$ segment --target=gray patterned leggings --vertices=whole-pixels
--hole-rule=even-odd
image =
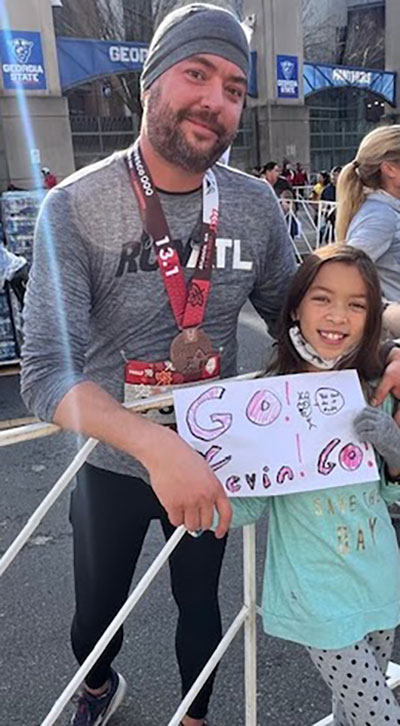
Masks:
[[[387,684],[385,678],[385,674],[392,650],[395,630],[385,630],[370,633],[357,643],[339,650],[321,650],[307,647],[313,662],[319,670],[323,679],[332,691],[333,713],[333,726],[400,726],[400,706]]]

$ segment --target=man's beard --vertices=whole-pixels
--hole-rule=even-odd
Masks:
[[[193,111],[189,108],[173,111],[167,102],[161,104],[161,89],[154,87],[150,91],[147,107],[146,122],[146,130],[148,138],[155,151],[167,161],[190,172],[197,173],[203,173],[214,164],[231,144],[236,136],[236,130],[230,133],[219,123],[217,115],[207,110],[202,110]],[[204,123],[216,133],[216,141],[206,150],[202,151],[188,141],[181,127],[181,122],[186,118]]]

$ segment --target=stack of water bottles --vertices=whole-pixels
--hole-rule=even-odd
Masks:
[[[3,193],[1,197],[1,214],[3,233],[8,250],[17,255],[22,255],[31,265],[33,250],[33,237],[35,224],[40,204],[43,198],[43,191],[20,191]],[[0,293],[0,363],[11,362],[18,358],[18,349],[16,338],[17,332],[21,325],[21,319],[20,312],[12,295],[3,289]]]
[[[14,332],[11,321],[8,301],[5,292],[0,293],[0,361],[11,361],[17,358],[16,346]]]

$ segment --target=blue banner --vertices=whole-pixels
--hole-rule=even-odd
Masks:
[[[306,96],[323,89],[327,88],[354,87],[363,89],[378,94],[386,101],[394,106],[396,94],[396,73],[380,70],[357,67],[322,64],[304,63],[304,95]]]
[[[148,52],[147,44],[139,42],[107,41],[88,39],[79,39],[67,37],[57,37],[57,47],[61,86],[63,91],[86,82],[105,76],[124,72],[141,71]],[[248,94],[253,97],[257,97],[257,54],[255,50],[251,52],[248,86]]]
[[[248,79],[248,85],[247,92],[250,97],[254,98],[258,98],[258,87],[257,64],[257,51],[253,50],[254,51],[250,51],[250,61]]]
[[[1,30],[0,35],[0,50],[1,66],[5,89],[45,90],[47,87],[40,32],[18,31],[9,31]]]
[[[148,44],[137,42],[113,41],[101,41],[89,39],[80,39],[64,37],[57,37],[57,46],[61,84],[63,91],[99,77],[124,72],[141,71],[148,52]]]
[[[298,62],[298,57],[289,55],[277,55],[276,61],[277,83],[277,94],[278,98],[293,99],[299,99],[299,93]]]

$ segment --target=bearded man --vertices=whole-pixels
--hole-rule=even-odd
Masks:
[[[74,549],[76,609],[72,627],[72,646],[77,660],[82,663],[126,599],[135,567],[151,519],[159,519],[166,539],[183,523],[189,531],[209,529],[215,507],[220,517],[215,537],[210,531],[196,539],[186,534],[170,559],[172,589],[179,611],[176,646],[184,696],[222,638],[217,588],[231,512],[226,492],[205,460],[183,442],[171,427],[173,411],[164,409],[153,417],[130,413],[122,404],[174,385],[235,375],[237,321],[240,310],[248,297],[273,333],[294,261],[285,225],[272,189],[262,181],[216,163],[237,132],[246,93],[249,53],[246,38],[238,20],[226,10],[198,3],[175,11],[166,17],[153,38],[141,78],[143,119],[139,138],[133,146],[73,175],[48,194],[38,222],[34,262],[27,298],[22,390],[26,403],[42,418],[101,441],[81,470],[71,503]],[[72,723],[76,726],[104,725],[122,700],[126,682],[111,666],[124,638],[120,629],[88,675]],[[213,675],[198,694],[183,721],[184,726],[205,726]]]

